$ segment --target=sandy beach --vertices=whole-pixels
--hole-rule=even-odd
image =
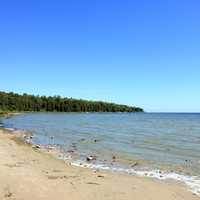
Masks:
[[[0,199],[5,200],[9,199],[12,200],[45,200],[43,199],[53,200],[57,199],[62,200],[66,199],[77,200],[91,200],[95,199],[124,200],[134,199],[147,200],[153,199],[154,200],[195,200],[200,198],[189,191],[185,186],[173,183],[156,181],[152,179],[137,177],[102,171],[95,172],[89,169],[73,166],[55,158],[53,154],[45,152],[32,148],[32,146],[24,143],[19,140],[17,135],[9,134],[11,133],[1,128],[0,133]]]

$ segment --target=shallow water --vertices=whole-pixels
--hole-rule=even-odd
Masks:
[[[96,156],[97,160],[92,163],[92,167],[97,166],[108,167],[114,169],[124,169],[129,170],[129,172],[141,170],[144,172],[149,171],[153,172],[156,169],[161,169],[166,172],[179,174],[190,177],[200,175],[200,114],[150,113],[61,113],[31,113],[2,120],[5,127],[29,130],[34,133],[34,138],[32,142],[43,145],[55,145],[60,148],[62,152],[73,160],[75,164],[85,161],[87,156],[92,155]]]

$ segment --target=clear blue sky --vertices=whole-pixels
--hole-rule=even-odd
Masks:
[[[0,10],[0,90],[45,95],[52,95],[56,94],[69,97],[111,101],[118,103],[140,106],[147,111],[200,111],[200,0],[125,0],[121,1],[115,0],[73,0],[58,0],[54,1],[48,0],[23,0],[9,0],[1,1]]]

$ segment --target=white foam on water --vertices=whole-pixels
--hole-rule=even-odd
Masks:
[[[13,128],[3,128],[10,131],[15,131],[17,129]]]
[[[144,170],[140,170],[121,168],[113,167],[109,167],[102,164],[98,164],[86,163],[82,161],[78,160],[80,161],[75,161],[71,163],[71,164],[75,166],[88,168],[95,169],[110,170],[114,172],[123,172],[127,173],[131,175],[143,176],[146,177],[155,178],[161,180],[172,180],[177,181],[186,185],[191,192],[199,196],[200,196],[200,177],[196,176],[189,176],[178,174],[174,172],[162,172],[159,170],[148,170],[150,171]]]

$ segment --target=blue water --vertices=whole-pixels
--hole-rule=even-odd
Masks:
[[[69,154],[73,160],[81,160],[85,161],[86,157],[90,155],[95,155],[98,159],[94,162],[103,163],[108,166],[127,167],[133,166],[138,169],[160,169],[173,170],[183,174],[200,175],[200,114],[144,113],[55,113],[30,113],[3,120],[4,126],[13,128],[29,130],[34,134],[33,142],[38,144],[59,146],[65,154]]]

